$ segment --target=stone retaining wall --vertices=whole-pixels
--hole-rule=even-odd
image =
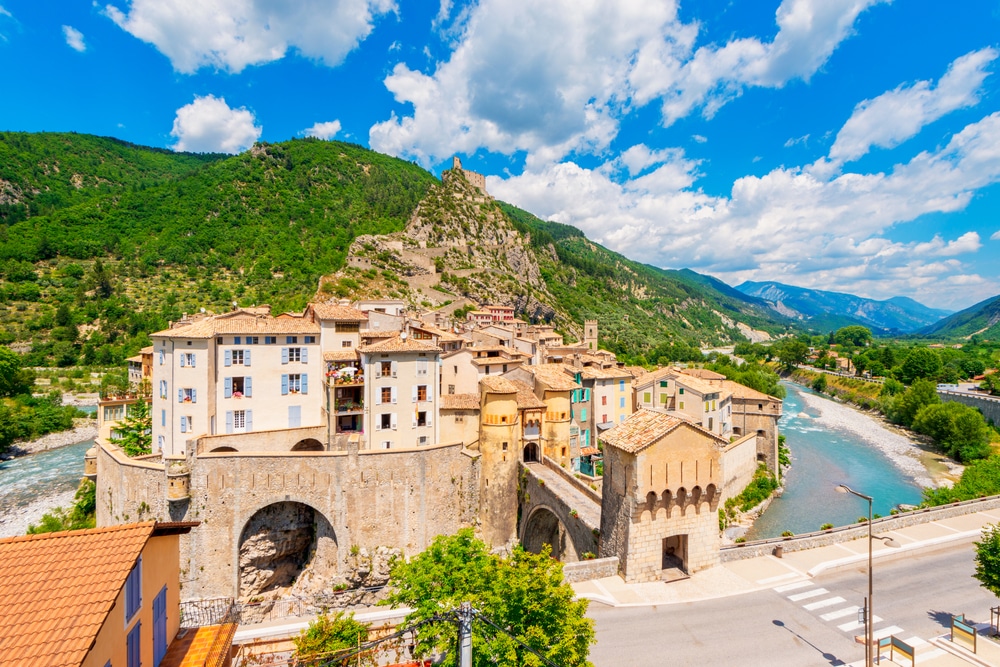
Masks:
[[[938,390],[938,394],[942,401],[951,401],[958,402],[981,411],[985,418],[995,424],[1000,424],[1000,397],[985,395],[977,395],[960,392],[942,391]]]
[[[543,462],[545,466],[554,471],[585,495],[598,504],[602,503],[602,497],[600,493],[592,488],[586,483],[561,466],[555,461],[546,455]]]
[[[790,552],[821,547],[867,537],[869,528],[865,522],[851,525],[789,537],[754,541],[740,544],[722,547],[720,557],[723,563],[773,554],[775,547],[780,545],[785,552]],[[992,496],[987,498],[960,502],[927,509],[920,509],[874,520],[872,526],[874,533],[883,533],[911,526],[973,513],[1000,508],[1000,496]]]
[[[563,568],[564,582],[569,583],[575,583],[614,576],[619,573],[619,560],[617,556],[593,559],[564,564]]]

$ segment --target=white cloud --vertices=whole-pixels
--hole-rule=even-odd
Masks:
[[[84,35],[79,30],[67,25],[63,25],[62,29],[67,45],[79,52],[83,52],[87,49],[84,40]]]
[[[318,122],[302,132],[307,136],[327,140],[332,139],[341,129],[341,123],[337,120],[325,122]]]
[[[170,60],[175,70],[190,74],[202,67],[212,67],[236,73],[247,67],[281,59],[291,47],[306,57],[318,60],[329,66],[335,66],[371,32],[376,18],[396,9],[394,0],[300,0],[290,3],[276,3],[270,0],[133,0],[126,12],[113,5],[106,5],[105,13],[119,26],[134,36],[153,45]]]
[[[707,137],[698,134],[694,134],[691,138],[698,143],[705,143],[708,141]]]
[[[0,19],[10,19],[16,23],[16,20],[10,12],[1,5],[0,6]],[[0,32],[0,40],[4,41],[8,41],[8,39],[4,33]]]
[[[987,68],[1000,54],[993,48],[986,48],[955,59],[935,86],[929,81],[919,81],[910,86],[901,86],[870,100],[863,101],[856,106],[851,116],[839,132],[829,154],[830,160],[836,165],[858,159],[873,147],[892,148],[914,136],[925,126],[952,111],[978,104],[983,80],[989,75]]]
[[[612,177],[619,163],[638,170],[651,166],[654,151],[636,146],[600,169],[585,169],[572,162],[547,165],[507,179],[488,178],[490,192],[547,218],[577,226],[591,238],[637,260],[661,266],[694,268],[733,282],[765,278],[882,298],[903,293],[944,305],[951,296],[964,303],[973,295],[989,296],[1000,290],[997,282],[967,273],[966,265],[954,257],[981,249],[980,235],[971,231],[949,241],[936,236],[927,242],[899,243],[883,237],[889,228],[929,213],[958,211],[967,205],[976,189],[1000,181],[1000,111],[967,126],[938,151],[921,153],[887,173],[846,173],[827,180],[801,168],[778,168],[760,177],[748,175],[735,181],[728,197],[713,197],[690,187],[690,180],[676,179],[677,157],[646,174],[618,183]]]
[[[990,237],[990,240],[1000,240],[1000,230],[997,230],[999,231],[993,233]]]
[[[789,138],[784,144],[784,148],[789,148],[801,143],[802,144],[807,144],[810,134],[806,134],[797,138]]]
[[[676,72],[667,71],[660,73],[646,91],[646,99],[664,96],[663,111],[665,124],[669,125],[700,107],[706,117],[711,117],[721,106],[741,93],[746,86],[781,87],[795,79],[808,80],[829,58],[840,43],[852,33],[855,20],[867,8],[889,0],[784,0],[776,11],[777,34],[772,42],[765,43],[755,38],[733,39],[720,48],[714,45],[702,47]]]
[[[224,99],[210,95],[203,97],[196,96],[193,102],[177,110],[171,134],[178,141],[171,147],[177,151],[238,153],[251,145],[261,136],[262,128],[256,125],[254,114],[243,107],[236,109],[230,108]]]
[[[575,151],[597,152],[605,149],[618,132],[618,119],[636,107],[662,98],[665,125],[703,106],[707,116],[748,85],[778,87],[795,78],[809,78],[850,33],[855,19],[864,9],[883,0],[784,0],[777,11],[778,34],[768,44],[755,39],[735,39],[721,47],[709,46],[694,50],[699,24],[680,21],[676,1],[612,0],[581,3],[571,0],[536,3],[529,0],[483,0],[455,22],[461,26],[449,60],[437,64],[431,74],[415,70],[400,62],[383,82],[398,102],[413,108],[370,128],[370,145],[379,151],[416,158],[426,166],[456,152],[471,153],[480,148],[507,154],[524,150],[531,164],[540,165]],[[450,13],[450,3],[445,0],[440,11]]]

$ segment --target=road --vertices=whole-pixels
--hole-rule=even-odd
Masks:
[[[863,564],[828,572],[805,583],[709,601],[656,607],[612,608],[592,602],[588,614],[596,620],[597,641],[590,656],[596,667],[652,667],[694,665],[732,665],[772,667],[814,665],[841,665],[864,659],[864,647],[854,642],[854,634],[863,634],[863,629],[848,627],[857,620],[856,612],[846,611],[853,605],[860,605],[867,592],[867,567]],[[890,560],[875,561],[874,615],[883,619],[874,626],[877,635],[880,629],[904,639],[914,636],[927,640],[944,633],[950,626],[950,615],[964,613],[975,622],[990,622],[990,607],[999,602],[973,579],[973,548],[971,542]]]

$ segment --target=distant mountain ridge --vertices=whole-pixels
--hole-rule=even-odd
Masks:
[[[939,337],[969,337],[978,334],[986,338],[996,339],[1000,336],[1000,295],[997,295],[956,313],[920,330],[917,334]]]
[[[892,335],[912,333],[932,325],[950,315],[950,311],[929,308],[908,297],[895,297],[885,300],[874,300],[850,294],[803,288],[770,281],[766,282],[747,281],[736,287],[740,293],[766,301],[777,313],[801,322],[814,329],[822,331],[832,330],[851,325],[861,325],[869,328],[878,335]]]

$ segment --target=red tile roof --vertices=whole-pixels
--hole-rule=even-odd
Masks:
[[[79,665],[84,660],[138,557],[154,531],[155,522],[150,521],[102,528],[25,536],[0,540],[0,609],[0,665]]]
[[[366,354],[371,353],[408,352],[441,352],[441,348],[431,343],[414,339],[411,337],[404,338],[397,336],[396,337],[383,341],[360,347],[359,351]]]

